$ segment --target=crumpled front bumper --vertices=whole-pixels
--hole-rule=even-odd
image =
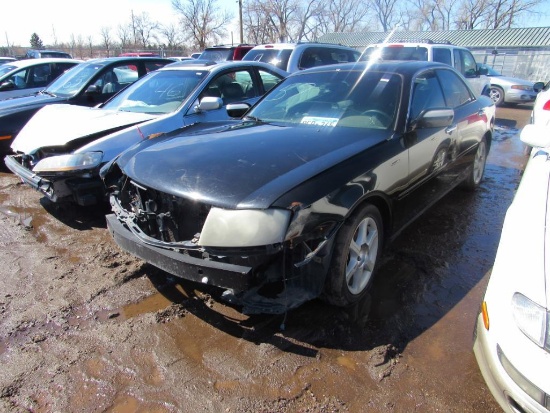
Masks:
[[[250,286],[252,267],[220,262],[192,257],[187,254],[150,245],[143,242],[119,221],[115,214],[106,215],[107,226],[116,243],[124,250],[169,273],[182,278],[215,286],[240,291],[247,290]]]
[[[53,200],[55,197],[53,190],[53,183],[50,181],[41,177],[35,173],[28,169],[24,167],[21,163],[17,161],[16,155],[7,155],[4,160],[7,167],[24,182],[32,187],[37,190],[41,192],[49,198]]]
[[[86,177],[82,177],[66,174],[58,177],[54,180],[43,177],[35,173],[24,166],[18,160],[18,155],[9,155],[5,157],[5,163],[8,168],[24,182],[36,190],[40,192],[53,202],[59,202],[72,201],[79,205],[84,206],[95,205],[105,199],[105,189],[102,181],[98,176]]]

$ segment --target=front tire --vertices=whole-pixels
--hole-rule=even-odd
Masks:
[[[379,211],[374,205],[365,204],[350,216],[340,229],[337,235],[325,286],[324,297],[331,304],[344,307],[357,303],[367,292],[370,285],[382,251],[383,241],[383,222]]]
[[[487,158],[488,148],[487,143],[485,137],[483,137],[480,142],[474,157],[472,168],[467,178],[462,185],[469,190],[474,190],[478,187],[482,180],[485,168]]]
[[[492,99],[496,106],[500,106],[503,104],[505,96],[504,90],[498,86],[496,86],[492,85],[490,88],[489,95],[491,99]]]

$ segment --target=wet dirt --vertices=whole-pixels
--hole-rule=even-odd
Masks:
[[[371,299],[345,311],[314,300],[283,316],[246,316],[221,301],[219,291],[177,279],[119,250],[106,230],[104,216],[108,209],[56,207],[6,172],[0,173],[0,258],[0,412],[388,412],[496,412],[500,410],[483,381],[471,349],[474,322],[494,260],[504,216],[519,181],[527,157],[517,131],[528,121],[531,107],[498,108],[497,132],[489,156],[484,182],[475,194],[455,190],[404,232],[385,253]]]

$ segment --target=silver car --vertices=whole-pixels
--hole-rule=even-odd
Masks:
[[[46,88],[46,86],[67,70],[82,62],[81,60],[62,58],[44,58],[42,59],[35,59],[15,61],[0,63],[0,100],[21,96],[30,95]]]
[[[490,78],[490,96],[494,103],[498,106],[505,104],[513,105],[518,104],[530,103],[535,101],[537,94],[533,89],[534,82],[518,78],[505,76],[487,65],[478,64],[478,68],[486,68],[488,71],[488,75]]]

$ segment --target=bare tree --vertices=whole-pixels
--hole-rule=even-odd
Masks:
[[[102,46],[106,49],[108,58],[110,55],[110,51],[112,43],[111,34],[111,28],[107,26],[102,26],[100,30],[100,33],[102,41]]]
[[[89,49],[89,57],[92,58],[93,58],[93,51],[94,47],[93,42],[93,37],[92,35],[88,35],[86,39],[87,40],[87,44]]]
[[[120,24],[117,28],[117,34],[119,41],[121,49],[126,49],[131,44],[132,34],[132,25],[130,24]]]
[[[485,23],[489,15],[490,10],[491,0],[463,0],[457,15],[456,24],[456,28],[470,30],[474,29],[485,28]]]
[[[136,44],[140,44],[141,47],[146,48],[151,45],[151,39],[155,37],[156,32],[160,26],[158,22],[151,20],[150,16],[145,11],[139,15],[135,17],[132,13],[133,19],[133,23],[135,31],[135,37]]]
[[[216,0],[172,0],[172,6],[179,15],[181,24],[184,32],[189,38],[193,40],[193,46],[201,50],[205,48],[209,42],[216,43],[225,33],[225,27],[231,21],[232,17],[230,13],[223,11],[218,7]]]
[[[376,16],[384,32],[387,32],[394,28],[400,21],[400,11],[398,8],[398,0],[369,0],[369,5],[372,9]]]
[[[172,50],[180,48],[183,42],[181,32],[179,28],[172,23],[168,25],[161,25],[159,28],[159,32],[165,41],[164,43],[167,49]]]
[[[369,12],[368,3],[362,0],[334,0],[323,7],[318,14],[318,20],[320,27],[321,33],[336,32],[347,32],[360,31],[369,19]]]
[[[243,17],[246,36],[249,40],[248,41],[255,44],[260,44],[272,42],[276,39],[275,31],[271,25],[266,24],[266,20],[263,9],[257,2],[251,1],[247,1],[245,4],[245,8],[243,11]]]
[[[541,0],[494,0],[491,8],[491,12],[488,17],[486,28],[498,29],[503,28],[510,28],[514,26],[521,14],[532,11],[535,7],[541,3]]]

